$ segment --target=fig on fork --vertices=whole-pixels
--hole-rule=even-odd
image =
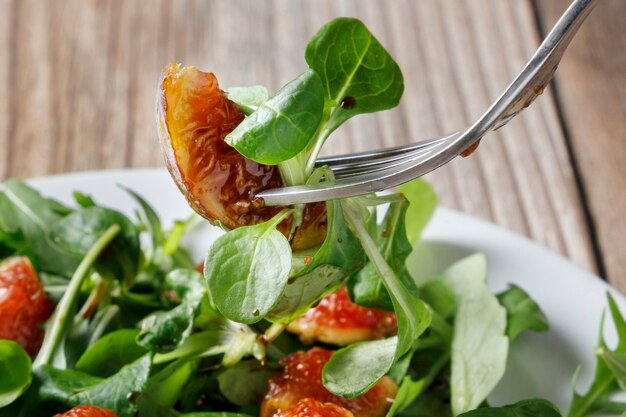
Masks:
[[[284,186],[277,166],[263,165],[246,158],[225,142],[224,138],[244,120],[245,115],[234,102],[230,101],[220,88],[215,74],[200,71],[196,68],[173,63],[166,67],[162,75],[157,95],[157,121],[161,146],[169,172],[193,209],[213,223],[231,229],[267,221],[281,211],[285,207],[265,207],[262,200],[254,197],[260,191]],[[302,225],[294,233],[292,246],[296,249],[302,249],[320,244],[326,233],[326,203],[308,204],[304,209]],[[287,236],[291,233],[293,219],[289,217],[279,225],[279,230]]]

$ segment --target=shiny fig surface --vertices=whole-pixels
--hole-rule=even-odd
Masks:
[[[367,392],[359,397],[348,399],[333,394],[324,387],[322,381],[322,370],[334,352],[316,347],[306,352],[297,352],[286,357],[281,361],[284,366],[283,374],[269,379],[269,389],[262,403],[260,417],[270,417],[297,406],[303,399],[310,398],[325,403],[333,403],[347,409],[356,417],[381,417],[385,416],[398,389],[397,385],[386,376]]]
[[[304,315],[295,320],[288,325],[287,330],[298,335],[303,343],[310,344],[316,341],[339,346],[343,346],[362,341],[380,339],[394,335],[397,331],[397,321],[394,313],[367,308],[358,305],[350,301],[346,288],[342,288],[322,299],[317,306],[311,309]]]
[[[43,324],[50,316],[54,309],[54,302],[45,294],[43,285],[39,279],[35,270],[29,259],[25,257],[13,257],[3,261],[0,265],[0,339],[10,339],[21,345],[28,354],[35,355],[40,349],[44,336]]]
[[[214,74],[201,71],[194,67],[171,63],[163,72],[157,98],[157,120],[161,147],[168,170],[193,209],[213,223],[231,229],[267,221],[285,207],[264,207],[262,200],[256,199],[254,195],[263,190],[283,186],[277,167],[263,165],[244,157],[223,140],[245,117],[237,105],[229,100],[220,88]],[[326,233],[326,203],[307,204],[303,214],[303,223],[296,231],[293,241],[294,249],[308,248],[322,242]],[[278,227],[285,235],[289,235],[293,218],[288,218]]]
[[[311,398],[307,398],[302,400],[294,407],[286,411],[275,414],[273,417],[354,417],[354,415],[348,410],[338,405],[331,403],[323,403]]]
[[[55,417],[117,417],[117,414],[109,410],[93,406],[87,405],[79,405],[64,413],[55,415]]]

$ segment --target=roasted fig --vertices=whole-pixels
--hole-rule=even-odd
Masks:
[[[265,207],[262,200],[255,197],[258,192],[271,188],[281,187],[283,183],[277,167],[263,165],[244,157],[223,140],[245,117],[237,105],[228,99],[226,95],[220,88],[214,74],[201,71],[194,67],[184,67],[179,64],[170,64],[163,72],[157,98],[157,121],[161,146],[169,172],[193,209],[213,223],[232,229],[269,220],[285,207]],[[303,222],[291,237],[293,218],[288,218],[280,224],[279,229],[287,236],[293,238],[292,245],[295,250],[315,246],[323,241],[326,231],[326,206],[324,202],[306,205],[303,214]]]

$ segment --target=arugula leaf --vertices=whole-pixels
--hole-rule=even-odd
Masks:
[[[131,399],[136,398],[145,390],[152,366],[151,355],[145,355],[131,364],[124,367],[116,374],[106,379],[97,378],[77,371],[69,370],[59,370],[47,365],[37,369],[36,373],[41,383],[39,390],[39,395],[42,400],[60,402],[69,406],[74,406],[82,404],[92,405],[112,410],[120,417],[134,417],[137,410],[137,401]]]
[[[388,372],[392,365],[399,340],[395,336],[385,339],[355,343],[339,350],[334,353],[323,369],[322,380],[325,387],[330,391],[346,398],[351,399],[363,394],[371,388]]]
[[[232,87],[225,90],[228,99],[236,103],[239,107],[246,115],[250,115],[269,99],[269,95],[267,90],[265,87],[258,85],[253,86],[237,87]]]
[[[96,265],[100,272],[106,276],[112,276],[130,283],[135,276],[138,269],[141,253],[138,233],[133,223],[124,215],[114,210],[101,207],[87,207],[76,211],[61,219],[51,228],[50,235],[53,241],[60,247],[77,258],[83,257],[89,249],[107,229],[113,225],[119,225],[121,229],[119,234],[100,257]]]
[[[414,282],[408,273],[405,264],[406,259],[411,252],[412,248],[405,234],[405,218],[410,203],[403,198],[399,201],[393,202],[388,209],[381,225],[377,227],[377,236],[372,238],[379,242],[379,249],[386,262],[396,274],[406,288],[413,296],[417,297],[418,291]],[[370,262],[361,270],[351,276],[348,282],[348,289],[350,297],[354,302],[365,307],[393,311],[393,303],[374,265]]]
[[[334,106],[326,129],[331,132],[347,119],[357,114],[372,112],[388,109],[397,105],[404,90],[403,78],[399,67],[388,53],[369,31],[363,23],[356,19],[348,18],[337,18],[323,26],[311,40],[306,48],[305,59],[310,68],[318,74],[322,81],[326,100]]]
[[[70,276],[76,268],[80,260],[72,256],[68,256],[68,253],[54,243],[49,236],[49,228],[64,216],[59,213],[60,209],[59,204],[43,197],[38,192],[21,181],[10,179],[4,182],[6,196],[13,206],[13,211],[19,227],[30,246],[35,257],[35,265],[41,270],[66,277]]]
[[[291,265],[291,248],[286,238],[276,227],[290,212],[283,211],[269,221],[260,224],[238,228],[218,238],[210,247],[205,261],[204,272],[212,302],[225,317],[238,322],[248,324],[260,321],[276,305],[286,286]]]
[[[456,309],[456,299],[453,290],[442,279],[433,279],[428,281],[420,287],[420,297],[436,312],[443,318],[446,319],[451,318]]]
[[[395,356],[396,360],[411,349],[414,342],[430,324],[432,318],[430,312],[424,303],[413,295],[385,261],[375,245],[373,240],[365,228],[363,220],[359,218],[357,203],[350,200],[345,200],[341,202],[347,220],[353,229],[370,261],[375,267],[379,275],[383,281],[392,299],[398,322],[398,345]]]
[[[96,204],[92,197],[88,195],[82,193],[78,191],[74,191],[73,194],[74,199],[78,205],[79,204],[82,207],[91,207],[96,206]]]
[[[574,395],[567,414],[568,417],[581,417],[611,409],[614,404],[611,399],[612,395],[620,390],[619,380],[622,376],[620,359],[626,352],[626,323],[610,293],[607,293],[609,307],[618,338],[618,343],[616,349],[612,351],[608,348],[603,336],[604,328],[604,316],[600,326],[599,345],[596,350],[598,354],[594,377],[586,393],[581,395],[574,391]],[[626,412],[626,407],[621,406],[620,414]]]
[[[75,370],[95,376],[105,378],[112,376],[116,373],[124,366],[138,359],[146,353],[146,350],[138,345],[135,340],[138,333],[138,329],[121,329],[110,333],[97,340],[80,358],[75,366]]]
[[[410,203],[410,206],[406,212],[405,220],[406,230],[406,237],[409,243],[413,246],[418,241],[424,228],[431,218],[434,213],[438,203],[437,195],[432,188],[429,183],[421,179],[416,179],[400,186],[398,189]]]
[[[527,399],[508,406],[489,408],[479,408],[462,414],[458,417],[560,417],[561,415],[557,407],[548,401],[541,399]]]
[[[63,351],[65,358],[66,367],[74,367],[76,363],[88,348],[104,335],[120,327],[121,317],[121,310],[116,304],[109,304],[98,309],[93,318],[88,319],[78,313],[75,317],[74,321],[65,338]],[[98,292],[98,288],[94,288],[94,291]]]
[[[15,212],[12,204],[8,197],[2,192],[0,192],[0,231],[7,233],[15,233],[19,231],[18,224],[18,219]]]
[[[527,293],[517,286],[511,285],[507,291],[497,295],[499,302],[507,310],[507,335],[511,341],[515,340],[519,334],[526,330],[533,330],[539,332],[547,331],[549,327],[547,319],[537,304],[529,297]]]
[[[140,208],[137,212],[137,216],[144,227],[145,226],[151,238],[152,248],[153,253],[156,249],[156,248],[163,244],[165,239],[160,219],[153,207],[142,197],[138,193],[124,186],[119,186],[124,190],[136,201]]]
[[[21,346],[17,343],[13,341],[0,339],[0,375],[3,375],[0,379],[0,408],[12,403],[28,388],[32,380],[31,369],[31,359]]]
[[[506,310],[502,307],[486,285],[487,268],[486,257],[480,253],[458,261],[443,273],[443,278],[456,293],[457,305],[452,345],[451,370],[451,402],[453,414],[457,415],[479,406],[493,389],[504,373],[509,341],[505,334],[506,328]]]
[[[234,404],[240,406],[253,405],[255,406],[261,403],[265,395],[268,391],[268,380],[279,373],[277,369],[274,369],[268,366],[263,366],[258,360],[246,360],[238,363],[219,374],[217,378],[219,385],[219,390],[225,398]]]
[[[72,276],[66,290],[63,295],[56,308],[53,315],[49,320],[49,324],[40,350],[34,362],[33,367],[38,368],[39,366],[51,363],[58,348],[62,343],[65,335],[70,327],[71,319],[70,315],[75,306],[80,289],[86,278],[88,273],[99,256],[119,233],[121,229],[119,225],[114,224],[105,231],[93,244],[89,249]]]
[[[322,118],[324,107],[324,94],[320,78],[312,71],[308,70],[286,85],[275,95],[270,99],[262,104],[226,137],[225,141],[243,155],[248,158],[265,165],[274,165],[292,158],[305,148],[317,130]]]
[[[626,390],[626,352],[615,352],[608,350],[604,348],[599,348],[597,351],[597,355],[603,360],[606,365],[612,372],[617,382],[622,390]]]
[[[403,355],[411,350],[415,341],[425,330],[430,324],[432,317],[430,312],[424,303],[412,295],[385,261],[376,246],[374,241],[366,230],[364,221],[358,213],[363,212],[355,200],[343,200],[342,205],[346,219],[359,239],[370,261],[374,265],[383,281],[392,299],[398,323],[398,333],[396,345],[392,356],[378,363],[388,366],[385,373],[389,371],[394,362],[400,359]],[[331,387],[342,391],[330,391],[338,395],[351,395],[362,387],[374,385],[380,378],[380,373],[359,373],[361,377],[358,382],[351,380],[356,384],[353,388],[345,385]],[[341,380],[341,374],[336,377],[332,373],[340,371],[340,367],[333,364],[334,356],[327,362],[326,380]]]

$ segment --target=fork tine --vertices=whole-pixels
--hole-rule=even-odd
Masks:
[[[362,172],[384,169],[385,166],[396,163],[401,163],[422,153],[427,152],[437,147],[448,139],[451,135],[441,137],[405,146],[380,150],[379,151],[342,155],[329,158],[320,158],[316,164],[316,168],[325,165],[330,166],[336,177],[348,175],[353,175]],[[367,155],[373,155],[371,158]]]
[[[408,175],[412,178],[416,178],[414,170],[420,170],[419,176],[423,175],[446,161],[448,157],[447,153],[451,152],[458,155],[459,134],[452,134],[427,151],[423,152],[416,152],[410,157],[398,162],[381,167],[375,171],[369,170],[357,174],[342,176],[331,184],[326,182],[321,183],[270,189],[263,191],[257,195],[267,206],[295,204],[337,199],[378,192],[398,185],[408,180],[404,178]],[[434,160],[437,165],[426,165],[421,163]],[[428,171],[421,172],[424,168]],[[433,152],[436,148],[437,152]]]
[[[461,133],[457,131],[453,133],[445,135],[441,137],[430,139],[407,145],[371,151],[367,151],[328,157],[318,158],[315,165],[317,167],[326,165],[332,167],[343,165],[356,164],[383,158],[388,158],[397,155],[402,155],[408,152],[417,150],[429,147],[439,142],[445,141],[452,136]]]
[[[394,155],[390,157],[368,162],[354,163],[333,166],[332,169],[336,179],[352,177],[366,173],[381,172],[385,170],[400,166],[405,163],[414,161],[417,158],[427,155],[445,144],[441,139],[419,149],[400,154]]]

